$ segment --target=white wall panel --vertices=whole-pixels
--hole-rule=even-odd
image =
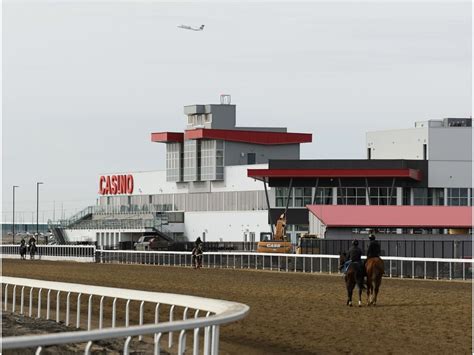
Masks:
[[[270,232],[270,227],[268,223],[268,211],[244,211],[242,212],[214,212],[210,213],[204,212],[185,212],[185,233],[190,241],[195,240],[198,236],[202,237],[203,232],[206,232],[206,241],[240,241],[244,241],[244,234],[246,231],[255,233],[255,240],[259,241],[260,232]]]
[[[370,132],[366,133],[366,148],[371,148],[371,159],[408,159],[419,160],[423,159],[423,144],[428,144],[428,127],[418,128]]]

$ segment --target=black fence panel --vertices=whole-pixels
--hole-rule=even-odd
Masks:
[[[447,240],[443,241],[425,240],[383,240],[379,242],[381,246],[381,256],[388,256],[411,257],[436,258],[468,258],[472,256],[472,241],[461,241]],[[351,240],[308,239],[301,242],[300,254],[315,254],[338,255],[343,252],[347,252],[351,246]],[[367,251],[368,241],[362,240],[358,242],[364,253]]]

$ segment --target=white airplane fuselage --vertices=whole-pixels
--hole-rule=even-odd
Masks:
[[[180,26],[176,26],[179,28],[188,30],[197,31],[202,31],[204,29],[204,25],[200,26],[202,27],[197,28],[185,25],[178,25]]]

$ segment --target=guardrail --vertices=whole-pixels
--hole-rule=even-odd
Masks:
[[[339,273],[339,255],[309,254],[277,254],[233,251],[231,252],[206,252],[203,256],[203,266],[210,268],[225,268],[256,269],[291,272],[312,272]],[[53,245],[39,245],[37,258],[45,260],[56,260],[90,262],[144,264],[175,266],[192,266],[191,252],[162,251],[108,250],[96,250],[95,246]],[[385,272],[387,276],[405,278],[458,279],[472,279],[473,259],[433,258],[382,256],[385,264]],[[4,258],[19,258],[19,245],[0,245],[0,252]]]
[[[83,262],[95,262],[96,252],[95,246],[91,245],[36,245],[37,249],[33,259],[46,260],[57,260]],[[20,245],[0,245],[0,253],[3,258],[16,259],[20,258]],[[28,250],[26,256],[27,260],[31,258]]]
[[[249,307],[243,304],[200,297],[86,285],[46,281],[9,277],[2,277],[4,310],[14,312],[18,309],[21,314],[26,314],[27,307],[29,317],[36,316],[63,322],[68,326],[71,322],[71,295],[76,295],[76,310],[75,323],[77,328],[84,324],[87,330],[40,335],[5,337],[1,339],[2,349],[22,349],[36,347],[36,354],[40,354],[44,346],[74,343],[86,343],[84,353],[89,355],[94,341],[106,339],[124,338],[123,353],[128,355],[131,339],[138,336],[138,340],[143,340],[143,336],[151,336],[153,340],[153,354],[160,354],[161,343],[165,342],[163,335],[168,334],[167,347],[171,350],[177,350],[178,355],[186,352],[186,341],[187,331],[191,331],[193,341],[192,352],[196,355],[200,353],[200,334],[203,334],[203,354],[219,354],[219,326],[242,319],[248,314]],[[130,302],[139,302],[138,325],[130,326]],[[125,310],[120,315],[125,316],[124,327],[117,327],[118,315],[117,300],[125,300]],[[154,317],[151,324],[144,324],[144,309],[150,305],[154,310]],[[81,298],[88,295],[86,317],[81,311]],[[164,312],[169,321],[159,324],[160,317]],[[105,304],[112,302],[111,312],[107,315]],[[174,344],[174,332],[179,332],[177,348]],[[94,318],[98,320],[97,329],[92,330]],[[110,327],[105,329],[105,321],[110,318]],[[92,314],[98,310],[93,303],[99,301],[98,314]],[[27,294],[29,306],[26,307]],[[43,297],[46,293],[46,303]],[[46,311],[43,311],[44,302]]]
[[[339,255],[301,254],[255,253],[249,252],[208,252],[203,254],[203,267],[213,268],[253,269],[286,272],[331,273],[339,273]],[[385,266],[385,274],[390,277],[410,278],[455,279],[467,280],[472,277],[473,259],[412,258],[408,257],[394,257],[382,256]],[[149,264],[154,265],[177,266],[192,266],[192,255],[188,252],[144,251],[125,251],[97,250],[97,261],[103,263]]]

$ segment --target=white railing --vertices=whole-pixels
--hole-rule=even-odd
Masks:
[[[73,343],[86,343],[85,354],[89,354],[94,341],[106,339],[124,338],[123,353],[128,354],[132,336],[142,340],[146,335],[153,339],[153,354],[159,354],[162,343],[166,342],[163,335],[168,333],[167,348],[181,355],[186,351],[186,337],[189,332],[192,337],[192,353],[196,355],[200,353],[200,333],[204,336],[202,354],[219,354],[219,326],[242,319],[247,315],[250,307],[239,303],[191,296],[85,285],[9,277],[2,277],[3,293],[3,310],[24,314],[30,317],[53,319],[57,322],[64,321],[66,326],[71,324],[72,315],[71,295],[76,295],[75,327],[88,330],[39,335],[4,337],[1,341],[2,349],[22,349],[36,347],[36,355],[46,346]],[[130,302],[139,302],[138,325],[131,325]],[[144,311],[146,307],[154,308],[154,317],[151,324],[144,324]],[[87,312],[81,312],[81,296],[87,296]],[[124,312],[117,312],[117,299],[126,302]],[[169,321],[160,324],[160,316],[164,312]],[[119,316],[125,317],[124,327],[118,327]],[[174,332],[178,332],[178,343],[174,345]],[[92,305],[99,301],[98,314],[92,313],[98,310]],[[111,301],[111,312],[105,305]],[[108,319],[110,327],[106,328],[105,324]],[[96,329],[92,329],[93,325],[97,325]]]
[[[290,272],[329,273],[339,273],[339,255],[258,253],[248,252],[208,252],[203,254],[203,267],[214,268],[251,269]],[[422,258],[382,256],[385,264],[385,274],[390,277],[410,278],[453,279],[472,279],[472,273],[473,259]],[[103,263],[145,264],[171,266],[181,266],[188,267],[192,266],[191,252],[141,251],[113,251],[103,250],[97,252],[97,261]]]
[[[231,252],[205,252],[203,258],[203,267],[218,268],[229,268],[275,270],[289,272],[318,272],[335,273],[339,272],[339,255],[307,254],[281,254],[246,252],[233,251]],[[95,246],[55,245],[39,245],[36,258],[46,260],[56,260],[109,263],[128,263],[149,264],[173,266],[192,266],[191,252],[116,250],[96,250]],[[387,276],[405,278],[458,279],[472,279],[473,259],[423,258],[387,256],[381,256],[385,263],[385,271]],[[4,258],[19,258],[19,245],[0,245],[0,252]]]
[[[58,260],[84,262],[95,262],[96,249],[94,245],[37,245],[37,249],[33,259],[46,260]],[[12,259],[20,259],[20,245],[0,245],[0,253],[3,258]],[[29,250],[26,254],[26,259],[30,259]]]

